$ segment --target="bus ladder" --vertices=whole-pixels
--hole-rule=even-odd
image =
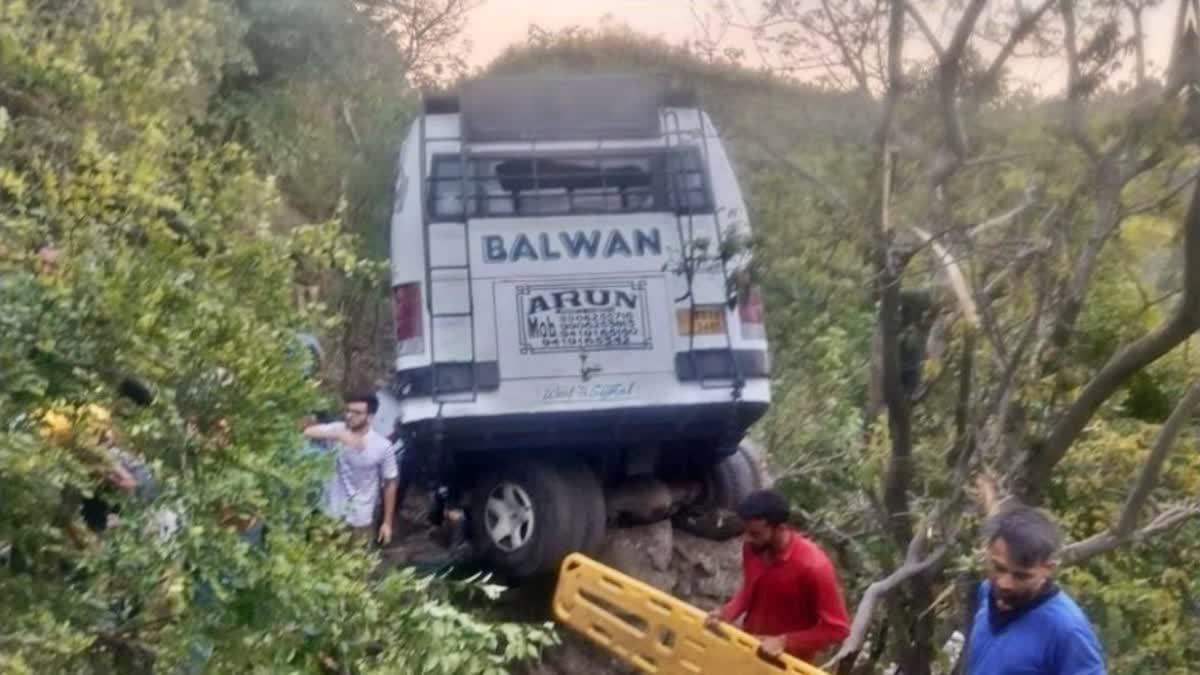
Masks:
[[[724,325],[725,345],[730,359],[732,379],[720,378],[717,384],[709,384],[697,363],[695,352],[693,331],[689,330],[688,356],[692,369],[702,389],[730,388],[730,401],[725,446],[732,446],[740,441],[738,415],[745,379],[733,347],[731,320],[726,318]],[[717,256],[721,267],[723,287],[728,294],[730,286],[730,280],[724,253],[724,235],[721,229],[720,211],[717,207],[711,169],[706,127],[703,114],[697,109],[701,142],[701,160],[709,199],[713,207],[713,220],[717,245]],[[689,172],[681,166],[680,170],[672,171],[668,166],[672,189],[680,200],[684,194],[688,195],[686,210],[676,207],[675,214],[678,234],[684,248],[682,255],[683,264],[688,265],[694,252],[690,250],[694,241],[694,209],[685,179],[680,174]],[[683,129],[676,111],[668,110],[662,114],[665,142],[668,149],[684,147]],[[687,292],[690,310],[694,314],[696,302],[692,281],[695,268],[684,271],[688,284]],[[727,298],[722,304],[724,308],[728,308]],[[686,133],[697,133],[696,129]],[[684,221],[686,215],[686,237]]]
[[[468,191],[469,156],[462,136],[431,137],[427,135],[426,114],[420,116],[420,176],[422,187],[422,213],[426,283],[426,304],[430,319],[430,385],[431,397],[435,403],[473,403],[478,397],[477,349],[475,331],[474,292],[470,252],[470,230],[469,226],[471,195]],[[428,157],[428,145],[441,143],[458,145],[461,212],[461,219],[455,221],[432,218],[431,186],[434,179],[429,176]],[[466,319],[470,348],[470,361],[453,360],[441,361],[437,358],[437,337],[439,320]],[[433,259],[432,228],[461,227],[462,245],[462,264],[439,264]],[[466,287],[466,311],[438,311],[434,301],[434,283],[461,281],[456,278],[436,278],[439,274],[462,274]],[[471,392],[443,392],[439,372],[440,366],[465,366],[470,370]]]

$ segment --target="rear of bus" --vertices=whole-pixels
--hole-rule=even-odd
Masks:
[[[397,344],[396,383],[411,444],[451,448],[458,455],[516,450],[630,455],[642,452],[728,453],[769,404],[768,359],[760,292],[740,279],[745,254],[723,256],[749,237],[746,211],[730,161],[711,121],[692,104],[667,100],[657,83],[634,77],[592,77],[563,79],[489,79],[470,83],[454,98],[429,100],[403,145],[392,230],[393,294]]]

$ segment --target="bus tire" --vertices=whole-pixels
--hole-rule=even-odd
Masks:
[[[739,443],[738,453],[745,455],[753,470],[755,490],[759,490],[772,488],[774,482],[771,477],[765,449],[755,441],[748,438]]]
[[[711,465],[706,472],[703,480],[704,488],[703,506],[709,508],[734,510],[745,497],[762,487],[760,477],[753,459],[745,446],[739,446],[737,451]]]
[[[495,570],[506,576],[522,578],[553,571],[574,545],[576,534],[576,519],[572,509],[572,485],[564,473],[544,463],[524,460],[504,464],[482,475],[472,489],[469,518],[472,544],[481,557]]]
[[[583,462],[568,462],[554,467],[560,471],[570,486],[572,503],[572,511],[575,515],[575,550],[590,555],[597,553],[603,544],[607,527],[607,507],[602,487],[594,471]]]

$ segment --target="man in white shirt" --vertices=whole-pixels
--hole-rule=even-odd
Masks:
[[[350,527],[356,536],[370,537],[381,492],[383,496],[382,522],[378,529],[376,541],[382,545],[390,543],[392,536],[398,473],[398,467],[388,439],[372,429],[372,420],[379,407],[379,402],[375,394],[367,393],[346,398],[344,410],[344,422],[309,426],[304,431],[304,436],[312,440],[333,441],[335,448],[334,471],[324,491],[321,508],[328,515],[343,522]]]

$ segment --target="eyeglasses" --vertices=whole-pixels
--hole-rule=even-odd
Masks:
[[[364,410],[355,409],[349,408],[344,409],[344,414],[350,415],[363,416],[368,415],[368,411]]]

